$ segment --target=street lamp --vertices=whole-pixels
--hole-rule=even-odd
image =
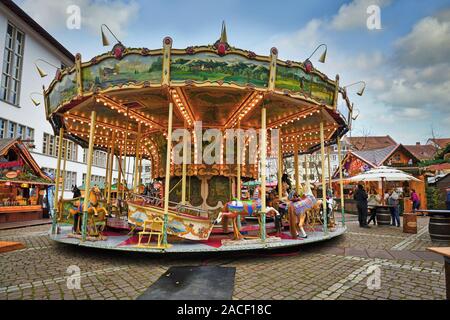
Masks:
[[[102,24],[101,26],[101,30],[102,40],[103,46],[109,46],[110,44],[108,39],[105,33],[103,28],[105,27],[114,38],[116,39],[117,43],[122,45],[121,41],[116,37],[116,36],[106,24]]]
[[[342,87],[346,90],[349,87],[359,84],[363,84],[362,85],[361,89],[357,92],[357,95],[362,96],[365,90],[366,86],[366,82],[364,81],[359,81],[354,83],[353,83],[349,85]]]
[[[325,44],[320,44],[312,53],[303,63],[305,67],[307,73],[310,73],[314,68],[312,63],[310,60],[320,47],[324,46],[325,48],[324,52],[323,52],[318,61],[325,64],[327,52],[327,45]]]
[[[38,72],[41,77],[42,78],[43,78],[47,76],[47,73],[42,69],[38,66],[37,62],[40,61],[50,66],[55,68],[57,71],[57,73],[60,72],[60,67],[57,66],[53,64],[48,62],[48,61],[41,59],[36,59],[34,63],[36,68]]]
[[[38,95],[43,96],[43,94],[36,92],[31,92],[29,96],[34,105],[37,107],[40,105],[40,102],[32,97],[34,95]]]

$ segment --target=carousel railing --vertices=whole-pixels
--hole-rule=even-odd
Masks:
[[[175,212],[196,216],[207,216],[211,220],[215,220],[218,214],[216,211],[203,209],[189,205],[183,204],[169,200],[169,206],[170,210],[177,211]],[[164,198],[153,196],[137,194],[132,194],[131,200],[139,200],[143,201],[144,205],[149,205],[153,206],[162,207],[164,202]]]

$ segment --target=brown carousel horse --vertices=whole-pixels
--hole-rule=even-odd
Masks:
[[[104,222],[108,213],[106,209],[99,204],[102,199],[102,194],[98,186],[93,186],[89,192],[88,217],[88,225],[92,230],[91,235],[99,235],[100,233],[97,227],[97,222]],[[81,226],[80,218],[82,217],[84,204],[81,200],[83,198],[78,198],[73,202],[74,208],[69,209],[69,213],[74,217],[74,233],[80,233],[80,224]]]

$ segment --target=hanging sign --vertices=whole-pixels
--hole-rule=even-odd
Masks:
[[[19,167],[23,166],[24,163],[23,163],[22,159],[20,159],[16,161],[2,162],[0,162],[0,168],[6,168]]]

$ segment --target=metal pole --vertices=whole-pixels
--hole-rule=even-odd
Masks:
[[[83,213],[82,234],[82,241],[86,240],[88,218],[89,198],[91,179],[91,174],[93,157],[95,128],[96,122],[96,112],[92,110],[91,114],[90,131],[89,140],[89,144],[87,158],[87,168],[85,184],[85,190],[83,208]]]
[[[163,240],[163,245],[167,247],[167,228],[168,220],[169,200],[170,178],[171,151],[172,143],[172,132],[173,110],[173,103],[169,103],[169,115],[168,124],[167,145],[166,162],[165,179],[164,192],[165,190],[164,201],[164,217]]]
[[[107,198],[108,193],[109,177],[110,158],[110,146],[108,146],[106,152],[106,159],[105,178],[105,183],[103,192],[104,198]]]
[[[266,241],[266,152],[267,154],[266,137],[267,134],[266,129],[266,110],[265,106],[262,107],[261,120],[262,124],[261,133],[260,153],[261,159],[261,217],[261,233],[260,231],[261,236],[261,240]]]
[[[57,215],[59,215],[59,210],[58,206],[59,200],[59,195],[60,173],[61,162],[62,150],[62,145],[64,134],[64,129],[60,128],[59,132],[58,151],[57,164],[55,182],[55,190],[54,207],[54,211],[52,217],[52,233],[54,234],[56,233],[57,219]]]
[[[295,179],[296,181],[295,186],[297,194],[301,193],[300,192],[300,181],[299,170],[298,151],[298,145],[296,142],[294,145],[294,169]]]
[[[112,179],[113,165],[114,161],[115,147],[115,131],[112,132],[111,144],[111,148],[109,156],[110,160],[109,159],[110,165],[108,175],[108,186],[107,197],[107,201],[108,207],[111,203],[111,197]]]
[[[327,161],[328,171],[328,175],[329,183],[328,181],[330,191],[332,188],[331,174],[331,170],[330,153],[330,146],[328,146],[327,149]]]
[[[283,197],[282,188],[282,171],[283,161],[282,146],[281,133],[281,129],[279,129],[278,132],[278,162],[277,169],[278,187],[278,191],[279,199],[280,201]]]
[[[126,181],[126,187],[128,187],[128,178],[127,161],[127,157],[128,151],[127,153],[128,143],[128,120],[127,120],[125,133],[124,146],[124,155],[123,159],[124,175],[123,180]],[[122,199],[124,199],[125,189],[126,188],[123,188],[122,193]],[[127,110],[127,116],[128,114],[128,108]]]
[[[185,134],[188,133],[186,127],[184,132],[183,139],[183,153],[182,174],[182,189],[181,202],[183,205],[186,204],[186,182],[187,168],[187,164],[188,158],[187,160],[188,150],[188,142],[189,134]]]
[[[342,223],[345,227],[345,211],[344,204],[345,206],[344,199],[344,192],[343,183],[342,164],[341,146],[341,142],[339,137],[337,140],[338,151],[339,171],[340,187],[341,207]]]
[[[139,162],[139,151],[140,147],[141,129],[141,123],[139,123],[138,126],[138,131],[136,141],[135,160],[133,180],[133,189],[135,193],[138,193],[138,182]]]
[[[305,159],[305,168],[306,180],[305,178],[306,190],[304,191],[308,191],[310,190],[309,175],[309,168],[310,160],[310,156],[305,154],[304,161]]]
[[[241,200],[242,195],[241,194],[241,187],[242,189],[241,182],[241,169],[242,159],[242,155],[241,148],[242,150],[241,141],[240,120],[238,123],[237,146],[237,196],[238,200]],[[238,221],[239,221],[240,224],[240,218]]]
[[[65,186],[66,176],[66,171],[67,153],[67,148],[68,142],[69,141],[65,140],[63,142],[62,158],[63,156],[63,169],[61,175],[61,190],[60,199],[62,200],[64,197]],[[58,214],[60,215],[63,213],[61,212]]]
[[[324,133],[324,125],[322,120],[320,123],[320,130],[321,152],[321,161],[322,189],[323,211],[324,222],[323,229],[325,233],[328,233],[327,218],[327,212],[326,191],[325,170],[325,154]]]
[[[122,148],[119,149],[118,164],[118,173],[117,188],[117,192],[116,196],[118,200],[119,198],[119,194],[121,194],[121,190],[122,182],[121,184],[122,178],[122,163],[123,165],[122,158],[122,152],[123,152]]]
[[[241,138],[240,121],[238,122],[237,141],[237,158],[236,156],[237,164],[237,187],[236,185],[237,190],[236,195],[237,195],[237,199],[240,201],[242,197],[241,190],[242,186],[241,185],[241,169],[242,155],[241,148],[242,150],[241,142]],[[238,215],[237,220],[237,226],[240,231],[241,228],[241,217],[242,216]]]

